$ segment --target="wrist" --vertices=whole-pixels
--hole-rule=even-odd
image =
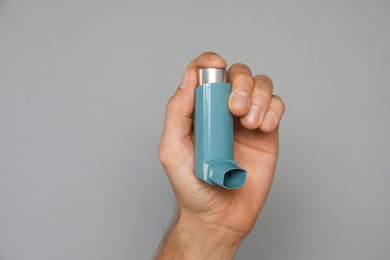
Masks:
[[[217,222],[212,220],[211,217],[202,217],[190,213],[183,210],[178,217],[175,227],[179,229],[183,229],[197,240],[208,244],[212,247],[219,246],[227,248],[233,248],[237,249],[240,244],[246,235],[231,229]]]
[[[158,259],[232,259],[244,237],[244,236],[226,228],[200,219],[195,216],[181,212],[176,223],[167,237],[159,256]]]

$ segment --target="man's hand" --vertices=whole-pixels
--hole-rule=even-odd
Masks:
[[[247,170],[247,177],[245,185],[239,189],[229,190],[220,187],[212,186],[196,178],[194,171],[194,149],[193,128],[194,93],[197,85],[197,69],[202,67],[225,68],[226,64],[223,58],[214,53],[204,53],[192,61],[186,69],[180,86],[169,101],[166,110],[166,117],[163,135],[159,147],[159,157],[173,187],[179,207],[179,214],[175,224],[163,243],[157,259],[228,259],[232,258],[240,243],[253,227],[260,212],[266,200],[273,178],[278,155],[278,126],[285,108],[281,99],[273,94],[272,82],[267,76],[261,75],[253,76],[250,69],[245,64],[234,64],[228,69],[227,79],[232,85],[232,91],[229,100],[229,109],[234,117],[234,159],[239,166]]]

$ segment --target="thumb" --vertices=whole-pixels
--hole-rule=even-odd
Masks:
[[[167,104],[166,109],[166,114],[163,137],[170,140],[181,140],[187,136],[191,133],[193,112],[194,108],[194,94],[197,83],[197,77],[196,72],[193,67],[188,67],[185,71],[181,81],[180,85],[176,90],[174,94],[170,99]]]
[[[210,52],[206,52],[194,59],[188,66],[185,71],[180,85],[169,101],[166,108],[166,116],[163,137],[171,141],[179,141],[190,135],[192,127],[192,123],[194,107],[194,101],[195,89],[197,85],[197,69],[203,67],[223,68],[226,67],[226,62],[219,55]]]

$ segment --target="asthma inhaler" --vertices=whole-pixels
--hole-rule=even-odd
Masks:
[[[197,177],[206,182],[212,185],[219,186],[229,189],[233,189],[238,188],[245,184],[246,175],[246,171],[238,166],[234,160],[233,145],[233,118],[228,108],[228,101],[231,90],[231,84],[226,82],[226,69],[204,68],[198,69],[198,81],[199,85],[195,91],[195,118],[194,122],[195,140],[195,172]]]

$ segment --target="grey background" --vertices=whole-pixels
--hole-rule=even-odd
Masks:
[[[238,252],[236,259],[390,259],[390,171],[389,105],[390,85],[390,1],[202,1],[60,0],[12,1],[0,1],[0,260],[59,259],[151,259],[169,223],[174,206],[174,196],[158,160],[156,149],[161,133],[166,102],[177,86],[188,61],[204,51],[216,51],[226,58],[229,64],[244,62],[256,73],[263,73],[273,77],[276,93],[285,99],[287,110],[281,128],[281,153],[273,188],[266,206],[257,224]]]

